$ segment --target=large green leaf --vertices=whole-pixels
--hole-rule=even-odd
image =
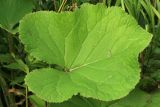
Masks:
[[[89,98],[85,98],[77,95],[78,96],[73,96],[72,98],[67,101],[65,101],[61,103],[48,103],[48,107],[108,107],[109,104],[110,106],[110,103],[108,102],[104,102],[102,101]],[[34,104],[34,107],[45,107],[45,101],[34,95],[33,95],[29,97],[29,98],[31,102],[33,106]]]
[[[138,26],[136,21],[132,17],[128,15],[120,8],[116,7],[112,7],[107,9],[104,5],[100,4],[95,5],[85,4],[80,8],[73,12],[65,12],[59,13],[43,11],[30,14],[23,18],[23,19],[20,23],[20,37],[21,41],[25,44],[26,50],[33,56],[50,64],[56,64],[64,70],[51,68],[47,68],[39,69],[35,70],[27,75],[25,81],[31,91],[41,98],[50,102],[62,102],[66,100],[79,93],[85,97],[92,97],[101,100],[108,101],[118,99],[128,94],[132,90],[139,80],[140,69],[138,61],[138,55],[149,43],[151,39],[151,35]]]
[[[48,104],[51,105],[48,107],[108,107],[109,103],[107,102],[105,102],[98,100],[87,98],[82,97],[78,96],[73,96],[72,98],[67,101],[60,103],[52,103]]]
[[[160,100],[160,90],[158,90],[156,91],[152,93],[151,92],[151,97],[149,101],[148,100],[148,104],[144,107],[160,107],[160,102],[159,104]]]
[[[146,105],[150,98],[150,94],[149,94],[145,92],[140,90],[141,89],[137,89],[133,91],[129,94],[129,95],[123,98],[111,105],[108,107],[146,107]],[[151,106],[149,107],[153,107],[155,106]]]
[[[29,95],[29,99],[33,107],[45,107],[45,101],[44,101],[36,96],[35,95],[31,95],[30,97]]]
[[[114,102],[116,103],[110,105],[109,107],[160,107],[160,103],[159,105],[160,99],[160,91],[157,91],[153,93],[149,94],[139,89],[135,89],[137,90],[132,91],[129,95],[123,98],[118,101]]]
[[[17,29],[14,29],[15,24],[17,24],[22,17],[26,14],[32,11],[33,5],[33,1],[31,0],[0,0],[0,27],[1,27],[12,33],[16,33],[17,31]]]

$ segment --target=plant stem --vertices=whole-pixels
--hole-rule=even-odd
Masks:
[[[103,0],[103,4],[106,5],[106,0]]]
[[[13,43],[14,45],[13,40],[13,36],[12,38],[13,35],[9,33],[8,36],[8,46],[10,54],[14,53],[14,52]]]
[[[58,10],[58,12],[61,12],[63,10],[65,3],[66,5],[67,0],[63,0]]]
[[[48,102],[45,102],[45,107],[48,107]]]
[[[28,107],[28,87],[26,85],[26,93],[25,97],[26,101],[26,107]]]
[[[57,11],[56,3],[55,2],[57,1],[53,0],[52,0],[55,12],[56,11]]]
[[[123,10],[125,10],[125,7],[124,0],[121,0],[121,5]]]

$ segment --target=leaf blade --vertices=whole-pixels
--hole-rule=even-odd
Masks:
[[[33,91],[37,96],[50,102],[62,102],[66,100],[79,93],[85,97],[90,97],[101,100],[106,101],[114,100],[122,97],[128,94],[135,86],[139,80],[140,76],[140,68],[138,62],[138,55],[149,43],[152,37],[151,35],[138,26],[136,21],[132,17],[127,15],[121,8],[116,7],[112,7],[107,9],[104,5],[100,4],[95,5],[83,4],[81,8],[73,12],[64,12],[59,14],[54,12],[39,12],[28,15],[21,21],[20,26],[20,38],[25,45],[28,52],[35,57],[41,60],[45,61],[50,64],[56,64],[60,66],[65,69],[67,69],[71,72],[62,72],[51,68],[47,68],[35,70],[27,75],[25,81],[31,91]],[[42,90],[41,87],[46,87]],[[45,80],[39,82],[41,79]],[[32,27],[29,26],[31,23]]]

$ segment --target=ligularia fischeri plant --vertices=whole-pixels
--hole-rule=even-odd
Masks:
[[[41,98],[49,102],[62,102],[69,99],[74,95],[80,94],[82,96],[86,97],[90,97],[101,100],[105,101],[109,101],[121,98],[127,95],[135,86],[138,82],[140,78],[140,66],[138,62],[138,57],[139,53],[143,51],[149,43],[152,37],[151,35],[141,28],[133,18],[124,12],[121,8],[117,7],[111,7],[107,8],[102,4],[93,5],[89,4],[84,4],[78,9],[73,12],[63,12],[59,13],[46,11],[41,11],[33,13],[27,15],[21,20],[19,29],[20,37],[21,41],[25,46],[26,51],[39,60],[44,61],[49,64],[56,64],[60,69],[52,68],[50,67],[46,68],[36,69],[31,72],[26,76],[25,81],[30,91],[31,91]]]

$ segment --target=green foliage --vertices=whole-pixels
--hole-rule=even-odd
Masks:
[[[157,91],[153,93],[149,94],[145,92],[138,89],[137,89],[133,91],[128,95],[128,96],[122,99],[121,99],[118,101],[110,105],[109,107],[159,107],[160,105],[159,103],[160,99],[159,100],[160,95],[160,91]]]
[[[110,105],[110,107],[145,107],[147,104],[150,97],[150,95],[138,89],[135,90],[128,95],[128,96],[124,98],[119,100],[113,104]]]
[[[88,99],[78,96],[74,96],[70,99],[69,100],[62,103],[51,103],[47,106],[50,107],[159,107],[160,105],[159,103],[160,99],[159,100],[160,95],[160,91],[158,90],[153,93],[147,93],[139,89],[135,89],[127,96],[121,99],[110,102],[105,102],[93,99]],[[34,102],[35,106],[36,107],[44,107],[45,103],[45,102],[36,96],[30,96],[30,99]]]
[[[16,25],[23,16],[28,13],[32,11],[33,7],[33,1],[31,0],[0,0],[0,26],[1,27],[6,30],[12,33],[16,33],[17,31],[17,25]]]
[[[156,91],[151,94],[151,98],[150,98],[147,106],[145,107],[157,107],[155,106],[159,107],[160,105],[159,101],[160,103],[160,90],[158,90]]]
[[[159,107],[160,69],[160,1],[158,0],[0,0],[0,107]],[[60,92],[64,94],[72,92],[73,90],[79,93],[66,101],[59,103],[50,103],[40,98],[45,96],[48,98],[52,93],[55,94]],[[108,101],[102,101],[95,97],[97,99],[84,97],[83,98],[82,91],[88,94],[94,95],[97,94],[102,98],[104,96],[109,98],[113,97],[118,100]],[[19,22],[26,14],[26,17],[21,22],[27,23],[23,29],[30,30],[33,34],[24,31],[24,40],[20,40],[21,36],[19,38]],[[82,66],[88,62],[92,62],[103,57],[104,52],[108,61],[104,65],[99,63]],[[100,6],[95,8],[91,5],[87,7],[82,5],[87,2],[91,4],[103,3],[109,8],[104,10],[105,6]],[[153,36],[152,41],[145,50],[141,52],[147,44],[143,44],[148,36],[148,39],[152,33]],[[26,84],[33,83],[34,89],[39,90],[34,93],[26,85],[24,79],[26,76]],[[149,33],[145,36],[139,36],[139,31],[143,32],[142,27]],[[101,39],[101,45],[97,45],[103,32],[105,38]],[[113,44],[113,48],[110,47],[115,37],[119,37]],[[43,92],[41,97],[37,97],[40,89]],[[131,36],[126,36],[133,38],[129,40],[124,38],[125,34]],[[67,55],[63,54],[65,47],[67,50]],[[142,28],[136,25],[134,18]],[[65,32],[73,29],[69,35]],[[133,34],[134,26],[138,29]],[[137,81],[138,83],[135,90],[133,89]],[[74,68],[72,67],[79,67],[75,70],[69,70]],[[82,40],[86,41],[83,45],[81,44]],[[50,44],[48,49],[46,48],[46,44]],[[120,32],[122,31],[128,32],[128,29],[130,29],[129,33]],[[89,36],[85,36],[90,32],[92,32]],[[62,95],[60,99],[66,99]],[[47,87],[53,86],[51,90]],[[95,35],[91,39],[91,34]],[[43,40],[38,40],[40,36]],[[142,39],[142,42],[137,39],[136,38]],[[92,51],[92,46],[96,49]],[[52,52],[47,50],[52,48]],[[47,83],[49,79],[52,83]],[[53,35],[62,35],[57,37]],[[105,53],[109,48],[112,48],[107,52]],[[27,15],[27,14],[32,12],[34,13]],[[44,39],[45,43],[41,43]],[[42,89],[44,85],[46,89]],[[20,42],[25,42],[24,45]],[[112,73],[107,71],[112,70]],[[127,47],[129,46],[136,46],[134,47]],[[24,50],[28,48],[27,52]],[[118,99],[115,97],[119,95]],[[138,47],[137,51],[134,50]],[[28,23],[24,21],[30,21]],[[133,22],[126,25],[129,22]],[[69,42],[63,42],[67,40]],[[131,58],[132,55],[135,58]],[[99,87],[105,87],[104,89]],[[56,45],[59,46],[57,49]],[[129,93],[132,89],[134,90]],[[129,17],[126,13],[130,15]],[[49,36],[53,38],[52,40]]]
[[[139,75],[140,71],[139,66],[137,59],[138,55],[149,43],[151,39],[151,35],[143,30],[139,27],[134,19],[123,12],[120,8],[114,7],[106,9],[105,5],[99,4],[95,6],[94,5],[84,4],[81,8],[73,12],[66,12],[57,14],[53,12],[39,12],[27,15],[20,23],[20,38],[25,45],[28,52],[32,55],[38,59],[46,62],[50,64],[55,64],[62,68],[58,69],[46,68],[35,70],[27,75],[25,81],[31,91],[33,91],[38,96],[47,101],[52,102],[62,102],[70,98],[78,93],[85,97],[92,97],[101,100],[108,101],[120,98],[128,94],[134,87],[137,83],[139,79]],[[115,13],[117,13],[115,18]],[[116,31],[112,30],[116,29]]]
[[[99,100],[91,99],[92,98],[87,99],[79,96],[73,96],[71,100],[70,98],[69,100],[62,103],[52,103],[48,106],[51,107],[105,107],[109,106],[109,103],[108,102],[104,102]]]
[[[34,107],[45,107],[45,102],[36,96],[34,95],[30,96],[29,98]]]
[[[129,13],[130,14],[137,20],[139,21],[140,17],[141,7],[142,7],[140,3],[141,0],[124,0],[124,3],[127,9],[127,10]]]
[[[111,104],[108,102],[104,102],[102,101],[89,98],[89,100],[87,97],[87,99],[83,97],[77,96],[73,96],[72,98],[67,101],[65,101],[61,103],[50,103],[49,102],[48,107],[107,107]],[[36,107],[44,107],[45,105],[45,101],[44,101],[38,97],[34,95],[30,96],[29,98],[34,105]]]

